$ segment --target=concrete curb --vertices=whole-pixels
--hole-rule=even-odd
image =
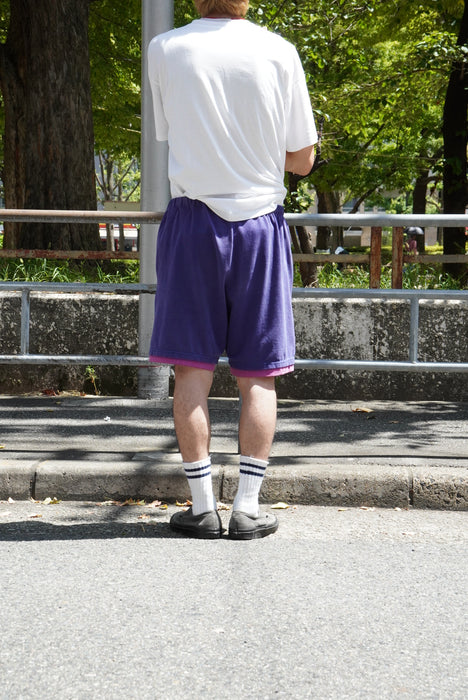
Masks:
[[[285,502],[291,504],[344,506],[409,507],[454,510],[468,510],[468,468],[405,466],[382,464],[338,464],[334,462],[305,460],[303,465],[292,465],[288,458],[277,458],[272,461],[262,486],[261,499],[264,503]],[[10,497],[16,500],[56,498],[63,500],[92,501],[136,499],[151,501],[156,499],[168,502],[182,501],[189,497],[189,491],[178,453],[141,453],[127,461],[32,460],[0,460],[0,500],[6,500]],[[213,481],[216,499],[228,503],[233,502],[238,480],[237,456],[233,454],[214,454],[213,462],[221,466],[213,466]]]

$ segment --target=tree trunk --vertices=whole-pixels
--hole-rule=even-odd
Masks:
[[[343,245],[343,227],[321,226],[317,228],[317,250],[327,250],[330,246],[332,254],[338,245]],[[340,207],[339,194],[335,192],[324,192],[317,189],[318,213],[339,213]]]
[[[97,206],[94,161],[94,142],[92,116],[88,43],[88,20],[89,0],[12,0],[7,39],[0,52],[0,78],[5,110],[4,159],[3,177],[6,208],[95,210]],[[33,223],[28,222],[5,225],[5,248],[99,249],[98,225]]]
[[[293,247],[295,253],[301,253],[310,254],[314,253],[314,248],[310,234],[305,226],[289,226]],[[308,262],[299,262],[299,271],[303,287],[307,287],[316,286],[317,282],[317,267],[316,263]]]
[[[413,205],[412,210],[413,214],[426,214],[426,208],[427,188],[430,174],[429,169],[425,169],[424,171],[420,172],[416,179],[413,191]],[[417,236],[418,253],[425,253],[425,236]]]
[[[307,254],[314,253],[314,248],[311,236],[305,226],[290,226],[289,228],[294,252]],[[305,287],[315,286],[317,283],[317,264],[310,262],[299,262],[299,272],[301,277],[302,285]],[[297,201],[298,189],[298,185],[302,177],[292,173],[288,173],[288,189],[292,207],[294,211],[301,211]]]
[[[443,185],[444,213],[449,214],[457,213],[464,214],[467,202],[467,79],[466,71],[468,67],[465,61],[460,60],[453,63],[445,99],[443,119],[444,157]],[[461,254],[465,252],[466,237],[464,228],[444,228],[444,254]],[[468,0],[464,1],[464,10],[457,42],[459,46],[466,46],[468,42]],[[466,266],[460,265],[448,264],[444,266],[446,271],[456,276],[461,276],[466,273]]]

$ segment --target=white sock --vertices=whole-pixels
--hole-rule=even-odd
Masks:
[[[258,516],[259,510],[258,500],[260,490],[268,463],[267,461],[256,459],[251,457],[247,457],[240,455],[240,470],[238,490],[233,505],[233,510],[241,511],[255,517]]]
[[[198,515],[216,509],[216,504],[213,493],[211,467],[211,458],[208,457],[199,461],[191,463],[182,463],[187,477],[191,493],[192,507],[192,511],[193,515]]]

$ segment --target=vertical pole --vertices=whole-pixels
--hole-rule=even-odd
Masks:
[[[371,234],[370,257],[370,280],[369,287],[372,289],[379,289],[381,281],[381,251],[382,231],[382,227],[371,227]]]
[[[419,322],[419,298],[416,296],[412,296],[410,302],[410,329],[409,352],[409,361],[414,363],[418,362],[418,344]]]
[[[173,27],[174,6],[172,0],[142,0],[142,126],[141,149],[141,211],[165,211],[170,197],[167,169],[168,150],[166,142],[156,142],[152,100],[147,68],[147,51],[149,43],[155,35],[167,31]],[[138,369],[138,397],[160,399],[167,398],[169,390],[169,369],[165,365]],[[158,225],[150,224],[142,224],[140,234],[140,283],[145,284],[156,284],[155,262]],[[149,294],[140,294],[139,311],[139,356],[148,356],[154,317],[154,297]]]
[[[397,289],[402,289],[403,267],[403,227],[393,227],[392,238],[392,288]]]
[[[30,323],[30,289],[22,290],[21,307],[21,329],[20,348],[20,352],[22,355],[29,354]]]

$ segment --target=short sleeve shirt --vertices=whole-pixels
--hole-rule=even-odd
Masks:
[[[237,221],[257,217],[275,210],[285,197],[284,170],[286,152],[298,150],[317,143],[317,135],[303,68],[295,47],[281,37],[246,20],[214,19],[204,18],[157,36],[150,43],[148,54],[148,69],[152,89],[157,139],[169,141],[169,176],[172,197],[184,196],[202,201],[221,217],[229,221]]]

